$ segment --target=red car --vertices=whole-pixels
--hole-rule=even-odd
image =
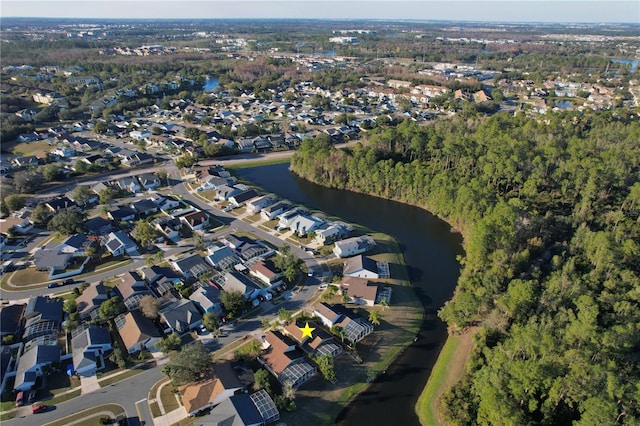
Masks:
[[[45,405],[36,404],[32,405],[32,413],[35,414],[44,412],[47,408],[47,406]]]

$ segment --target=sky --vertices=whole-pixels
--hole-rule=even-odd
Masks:
[[[11,17],[123,18],[136,19],[219,18],[304,18],[327,19],[378,19],[385,20],[398,19],[508,22],[615,23],[640,23],[640,0],[628,1],[606,0],[595,1],[573,0],[545,1],[515,0],[403,0],[399,1],[341,0],[310,1],[300,0],[281,1],[271,0],[140,0],[126,1],[94,0],[1,0],[0,5],[0,18]]]

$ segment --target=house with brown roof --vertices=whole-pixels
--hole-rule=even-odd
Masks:
[[[201,230],[209,225],[209,216],[204,212],[200,211],[196,211],[188,214],[181,217],[181,220],[187,224],[191,230]]]
[[[189,416],[194,416],[203,411],[218,404],[232,396],[243,389],[243,386],[233,370],[230,362],[226,361],[221,363],[214,364],[213,368],[209,375],[202,380],[182,386],[179,390],[182,396],[182,400],[185,408]]]
[[[135,271],[128,271],[121,277],[121,283],[117,284],[115,288],[115,292],[123,301],[128,310],[134,310],[138,308],[140,299],[145,296],[152,294],[143,278]]]
[[[277,270],[277,269],[273,263],[274,262],[262,260],[258,260],[250,269],[250,274],[256,277],[267,285],[271,285],[281,280],[283,276],[282,272]]]
[[[138,311],[134,311],[126,314],[122,314],[115,318],[115,323],[126,349],[131,354],[143,350],[156,351],[155,344],[162,337],[151,320],[145,317]]]
[[[340,305],[330,305],[323,302],[315,305],[313,314],[319,317],[325,326],[329,328],[336,327],[344,331],[345,338],[351,342],[356,343],[373,332],[373,326],[352,311]]]
[[[257,360],[282,384],[289,382],[294,390],[296,389],[311,378],[317,372],[316,368],[308,363],[301,352],[295,347],[295,343],[289,338],[276,331],[268,331],[265,336],[263,344],[264,349]]]
[[[325,330],[321,328],[311,321],[303,321],[299,319],[284,327],[285,333],[296,341],[299,345],[302,351],[314,357],[319,356],[328,355],[334,358],[342,353],[342,347],[335,342],[332,335]],[[307,322],[310,328],[316,328],[312,333],[312,338],[304,336],[300,328],[305,327]]]
[[[354,277],[345,277],[341,285],[342,294],[346,294],[352,303],[369,306],[373,306],[376,302],[379,287],[378,283],[372,282],[364,278]]]
[[[109,297],[109,289],[100,282],[91,284],[75,299],[80,320],[90,319],[96,319],[99,315],[99,308],[102,302],[106,301]]]

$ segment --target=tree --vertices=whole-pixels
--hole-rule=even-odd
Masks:
[[[150,247],[153,243],[157,235],[156,231],[150,223],[143,220],[138,220],[131,234],[131,236],[139,242],[141,246],[146,248]]]
[[[89,203],[89,201],[96,195],[88,186],[84,185],[77,186],[71,191],[70,196],[74,202],[79,205],[83,206]]]
[[[190,345],[183,346],[179,352],[172,354],[169,361],[163,369],[163,372],[170,377],[174,384],[179,385],[193,381],[205,375],[210,369],[212,365],[212,360],[210,354],[205,348],[199,340]]]
[[[152,134],[157,136],[162,134],[164,132],[161,128],[157,126],[153,126],[151,129]]]
[[[288,310],[283,307],[279,309],[278,314],[279,319],[286,324],[288,324],[291,322],[293,314],[292,312]]]
[[[45,204],[38,204],[33,210],[31,215],[31,219],[36,226],[45,226],[49,220],[50,216],[50,213],[44,205]]]
[[[244,294],[239,291],[223,291],[220,296],[220,300],[223,306],[227,312],[229,318],[235,318],[241,314],[244,308],[245,304]]]
[[[77,161],[76,161],[73,167],[74,171],[77,173],[82,174],[86,173],[89,169],[89,166],[85,161],[79,160]]]
[[[66,299],[64,302],[63,306],[63,310],[68,313],[73,313],[77,312],[77,305],[75,301],[75,299]]]
[[[184,130],[184,137],[193,141],[197,141],[201,133],[199,129],[195,127],[189,127]]]
[[[211,312],[208,312],[203,315],[203,319],[202,322],[205,328],[211,332],[216,333],[218,333],[217,332],[219,328],[219,321],[216,315]]]
[[[95,124],[93,129],[96,134],[102,135],[106,134],[106,133],[108,129],[108,124],[107,122],[102,120],[98,120]]]
[[[290,283],[294,282],[296,278],[302,271],[303,262],[296,255],[292,253],[290,246],[285,244],[279,249],[278,254],[273,260],[275,267],[282,271],[286,281]]]
[[[254,377],[255,384],[258,390],[263,389],[269,393],[271,393],[271,374],[262,367],[255,372]]]
[[[315,360],[323,377],[328,381],[335,384],[336,379],[336,375],[334,363],[334,358],[330,355],[326,354],[315,358]]]
[[[373,310],[369,311],[368,321],[372,324],[378,326],[376,325],[380,325],[380,314],[377,310],[371,309]]]
[[[122,300],[118,297],[114,296],[100,304],[99,313],[100,318],[104,320],[112,318],[126,311],[126,308]]]
[[[23,206],[24,208],[24,198],[20,195],[16,194],[12,194],[5,197],[4,200],[6,207],[10,212],[20,210]]]
[[[102,204],[106,204],[111,200],[116,198],[118,194],[116,190],[110,187],[106,187],[108,188],[104,188],[99,191],[99,202]]]
[[[119,368],[125,368],[128,363],[129,359],[128,353],[121,348],[118,344],[110,357],[110,360],[118,365]]]
[[[45,181],[45,179],[41,173],[37,171],[33,170],[27,170],[23,171],[17,172],[14,176],[13,184],[15,189],[19,192],[25,194],[32,193],[40,189]]]
[[[59,232],[63,234],[70,235],[83,231],[83,225],[82,223],[85,219],[86,213],[78,211],[74,209],[65,209],[60,211],[52,217],[47,226],[48,230]]]
[[[182,342],[181,337],[175,332],[162,339],[157,343],[157,346],[162,352],[166,354],[170,352],[179,348]]]
[[[45,180],[48,182],[59,180],[62,178],[62,169],[59,165],[55,164],[47,164],[42,167],[42,174]]]
[[[139,304],[141,311],[145,317],[150,319],[154,319],[158,318],[159,308],[159,301],[154,297],[150,295],[145,295],[140,299]]]

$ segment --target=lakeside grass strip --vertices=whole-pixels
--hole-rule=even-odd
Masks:
[[[416,404],[415,409],[421,424],[427,426],[435,426],[444,425],[439,412],[439,401],[443,394],[460,379],[464,371],[464,366],[473,347],[473,336],[477,331],[477,329],[472,329],[463,334],[450,335],[447,339],[433,368],[426,384]]]

